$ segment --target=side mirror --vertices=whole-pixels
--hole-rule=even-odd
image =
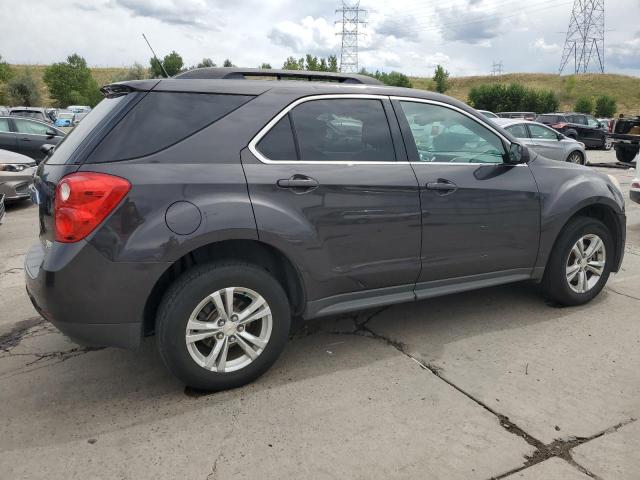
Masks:
[[[562,133],[558,133],[557,135],[557,139],[560,141],[564,139],[565,137]]]
[[[43,144],[42,146],[41,144],[40,151],[42,152],[47,156],[49,156],[53,151],[55,147],[55,145],[49,144]]]
[[[509,148],[508,159],[507,163],[512,164],[518,164],[527,163],[530,159],[530,154],[528,149],[526,146],[516,143],[512,143]]]
[[[57,132],[54,129],[50,128],[46,131],[47,138],[51,138],[56,136]]]

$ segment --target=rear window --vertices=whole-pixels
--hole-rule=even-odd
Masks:
[[[540,123],[556,123],[562,121],[560,116],[555,115],[541,115],[537,117],[535,121],[539,122]]]
[[[126,160],[151,155],[167,148],[181,141],[215,122],[253,98],[253,96],[191,93],[162,92],[150,92],[117,124],[101,142],[91,155],[88,162],[97,163]],[[93,114],[92,112],[78,126],[83,126]]]
[[[45,162],[50,165],[59,165],[68,163],[72,155],[75,151],[100,122],[104,119],[122,103],[126,103],[127,95],[111,98],[106,98],[99,103],[84,119],[84,120],[67,135],[62,142],[57,145],[52,156]]]

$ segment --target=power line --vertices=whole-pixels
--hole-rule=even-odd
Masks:
[[[360,25],[364,26],[367,24],[362,19],[366,14],[366,10],[360,8],[360,2],[356,1],[352,6],[346,0],[342,0],[342,9],[337,9],[336,12],[342,15],[341,20],[337,20],[335,24],[341,24],[342,28],[338,35],[342,36],[342,41],[340,63],[340,71],[344,73],[357,73],[359,69],[358,66],[358,39],[362,34],[359,30]]]
[[[559,71],[560,75],[573,57],[574,69],[574,74],[587,73],[592,57],[597,56],[600,72],[604,73],[605,69],[604,56],[605,30],[605,17],[604,0],[574,0],[574,2],[560,65]]]
[[[493,62],[492,69],[492,76],[496,76],[503,75],[503,63],[501,59],[499,62]]]

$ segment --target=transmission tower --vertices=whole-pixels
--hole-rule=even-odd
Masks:
[[[358,0],[353,4],[343,0],[341,9],[336,10],[336,14],[341,14],[342,18],[334,22],[341,25],[341,32],[336,34],[342,36],[342,41],[340,61],[340,71],[344,73],[357,73],[359,69],[358,64],[358,38],[363,34],[359,31],[359,27],[367,24],[362,19],[366,14],[366,10],[360,8]]]
[[[574,3],[561,61],[559,72],[561,74],[569,62],[573,60],[575,74],[586,73],[593,57],[597,56],[600,72],[604,74],[604,51],[605,19],[604,0],[574,0]]]
[[[502,75],[503,73],[503,64],[501,59],[499,62],[493,62],[492,69],[492,76]]]

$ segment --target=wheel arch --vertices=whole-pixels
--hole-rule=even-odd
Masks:
[[[264,242],[257,240],[236,240],[224,240],[203,245],[188,252],[172,263],[156,281],[144,306],[143,333],[147,336],[155,331],[156,312],[164,294],[171,284],[184,272],[193,266],[216,261],[238,261],[251,263],[262,267],[274,276],[282,286],[289,300],[293,316],[300,315],[304,309],[306,302],[306,297],[303,279],[298,269],[288,256],[278,249]]]
[[[534,275],[536,279],[541,279],[547,266],[551,251],[555,248],[561,234],[572,220],[578,217],[585,217],[594,218],[602,221],[609,230],[613,238],[615,251],[614,254],[614,263],[612,271],[618,271],[623,258],[624,248],[625,228],[615,207],[609,203],[612,201],[605,199],[594,199],[589,202],[575,208],[566,218],[555,232],[551,246],[544,255],[543,262],[538,262],[537,270]]]

